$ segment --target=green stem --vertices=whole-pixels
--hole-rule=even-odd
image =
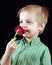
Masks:
[[[15,39],[18,34],[18,32],[16,32],[14,36]]]

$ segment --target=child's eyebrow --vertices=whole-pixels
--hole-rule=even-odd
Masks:
[[[28,19],[25,21],[33,21],[29,19]]]
[[[26,19],[26,21],[31,21],[31,19]],[[19,19],[19,21],[22,21],[22,19]]]

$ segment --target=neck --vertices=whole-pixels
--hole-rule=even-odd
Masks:
[[[29,43],[29,42],[37,37],[37,36],[33,37],[29,37],[25,38],[25,42]]]

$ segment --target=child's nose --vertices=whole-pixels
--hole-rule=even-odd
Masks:
[[[28,28],[25,26],[23,26],[23,28]]]
[[[23,28],[27,28],[27,25],[25,24],[22,25]]]

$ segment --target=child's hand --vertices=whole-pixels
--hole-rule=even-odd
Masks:
[[[17,46],[16,41],[15,43],[16,38],[15,38],[11,39],[11,41],[7,44],[6,49],[7,56],[8,55],[12,55],[12,53],[16,50]]]

